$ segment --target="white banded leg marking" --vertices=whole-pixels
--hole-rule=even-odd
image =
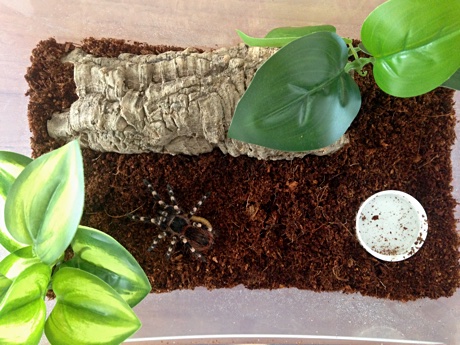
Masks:
[[[186,238],[184,236],[182,239],[182,243],[188,247],[192,253],[195,253],[196,251],[194,247],[190,245],[190,244]]]
[[[176,201],[172,187],[168,184],[167,187],[168,194],[172,203],[172,205],[177,205],[177,201]]]
[[[140,217],[135,215],[131,215],[130,218],[133,220],[135,220],[143,222],[145,221],[145,217]]]
[[[161,208],[165,208],[167,205],[160,197],[156,190],[154,189],[152,185],[148,180],[144,179],[143,181],[144,183],[149,189],[153,198],[158,204]]]
[[[169,245],[166,255],[167,258],[170,259],[172,252],[174,247],[177,242],[177,239],[174,235],[173,238],[170,243],[170,247]]]
[[[202,261],[206,261],[202,255],[197,251],[196,250],[188,241],[184,236],[182,239],[182,243],[187,247],[188,247],[192,254],[197,258]]]
[[[190,216],[194,216],[194,215],[197,211],[202,205],[204,201],[208,198],[209,194],[210,193],[206,193],[206,194],[202,196],[202,197],[192,209],[189,213]]]
[[[151,223],[156,225],[160,225],[162,221],[162,217],[152,218],[141,216],[132,215],[129,217],[133,220],[142,222],[147,223]]]
[[[166,232],[163,232],[159,234],[156,239],[153,240],[152,244],[148,249],[149,253],[150,252],[155,249],[159,242],[159,240],[161,240],[167,236]]]
[[[173,208],[176,212],[176,214],[181,214],[182,211],[181,210],[177,203],[177,201],[174,195],[174,193],[172,188],[168,183],[167,188],[168,194],[171,201],[171,204]]]

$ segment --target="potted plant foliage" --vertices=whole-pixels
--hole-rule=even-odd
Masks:
[[[364,66],[371,63],[376,84],[386,93],[399,97],[411,97],[421,95],[441,86],[460,90],[460,55],[451,52],[460,51],[460,3],[455,0],[442,1],[442,5],[431,1],[409,0],[390,0],[377,7],[364,21],[361,31],[362,44],[354,47],[352,40],[342,38],[335,33],[335,28],[329,25],[303,28],[279,28],[270,32],[263,38],[253,38],[239,32],[245,43],[252,46],[284,47],[268,59],[258,71],[248,89],[238,104],[228,134],[231,138],[279,150],[292,151],[313,150],[328,146],[338,140],[347,130],[357,115],[361,105],[360,91],[350,72],[354,71],[365,76]],[[358,56],[358,51],[363,51],[365,56]]]
[[[44,330],[50,344],[118,344],[138,330],[141,325],[139,320],[131,308],[140,302],[150,291],[150,284],[142,269],[129,252],[110,236],[98,230],[79,225],[84,205],[84,181],[82,159],[78,141],[74,141],[35,160],[12,152],[0,151],[0,194],[2,203],[0,213],[0,243],[11,253],[0,262],[0,343],[5,344],[38,344]],[[56,304],[48,318],[44,299],[49,290],[56,295]],[[71,251],[65,253],[70,244]]]

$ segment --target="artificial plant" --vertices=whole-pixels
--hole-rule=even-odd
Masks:
[[[84,203],[84,184],[83,165],[79,142],[74,141],[35,160],[15,153],[0,151],[0,243],[11,253],[0,262],[0,344],[38,344],[44,331],[51,344],[119,344],[142,326],[132,309],[149,293],[151,286],[144,272],[131,254],[114,239],[101,231],[79,225]],[[56,304],[47,319],[44,298],[50,289],[56,296]],[[64,255],[69,245],[74,256],[66,262]]]
[[[256,73],[249,87],[237,105],[228,133],[231,138],[283,151],[303,151],[319,149],[335,142],[344,134],[358,114],[361,104],[361,93],[350,72],[354,71],[365,76],[364,66],[372,63],[375,82],[385,92],[396,97],[410,97],[423,94],[441,86],[460,90],[460,0],[445,0],[441,2],[430,0],[389,0],[376,8],[364,21],[361,31],[362,45],[353,46],[352,40],[340,37],[335,32],[335,28],[328,25],[302,28],[279,28],[270,32],[263,38],[253,38],[239,32],[240,36],[247,45],[282,48],[266,61]],[[361,50],[365,56],[359,56]]]

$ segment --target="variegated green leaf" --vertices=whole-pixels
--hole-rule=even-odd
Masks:
[[[116,290],[127,303],[132,307],[139,303],[151,290],[150,284],[144,272],[136,260],[123,246],[110,236],[98,230],[87,227],[80,226],[71,244],[74,254],[73,259],[65,264],[68,266],[80,268],[97,276],[103,280]]]
[[[68,246],[74,236],[82,214],[84,198],[84,187],[83,166],[80,148],[77,141],[73,141],[62,147],[38,158],[25,167],[13,184],[8,194],[5,206],[5,223],[10,233],[16,241],[32,246],[35,254],[39,257],[41,261],[49,265],[54,264]]]
[[[44,300],[51,274],[51,268],[45,264],[37,263],[27,268],[20,274],[16,277],[4,295],[0,305],[0,344],[11,345],[15,344],[26,345],[38,344],[43,332],[46,315],[46,306]]]
[[[25,246],[25,244],[18,242],[11,236],[6,227],[4,220],[4,211],[5,201],[9,190],[17,177],[22,171],[32,160],[32,159],[26,156],[12,152],[4,151],[0,151],[0,244],[10,252],[12,252],[20,248]]]
[[[129,306],[114,289],[102,280],[94,275],[76,268],[65,267],[59,270],[53,277],[53,290],[56,295],[56,304],[45,325],[45,333],[50,342],[54,345],[114,345],[122,342],[140,328],[141,324],[137,317]]]

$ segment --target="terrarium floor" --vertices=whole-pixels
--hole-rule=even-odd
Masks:
[[[204,286],[210,289],[232,287],[241,284],[252,289],[272,289],[290,287],[320,291],[340,291],[400,300],[411,300],[424,297],[435,298],[452,295],[460,284],[458,242],[451,183],[452,175],[450,152],[455,139],[452,91],[440,89],[419,97],[404,99],[393,98],[379,91],[370,75],[364,78],[356,77],[362,92],[363,103],[361,111],[349,130],[350,143],[338,153],[325,157],[309,156],[291,161],[260,161],[252,158],[224,156],[219,150],[198,156],[150,154],[124,155],[83,150],[86,184],[86,204],[82,223],[103,230],[117,239],[134,255],[149,276],[155,293]],[[366,252],[356,240],[354,221],[359,205],[373,193],[388,189],[402,190],[416,197],[425,208],[429,222],[429,233],[423,248],[409,260],[393,263],[379,261]],[[26,78],[29,84],[29,121],[32,132],[31,146],[35,157],[59,146],[46,132],[46,122],[53,113],[68,108],[76,98],[72,66],[61,64],[60,57],[67,51],[74,48],[72,44],[59,44],[51,39],[39,43],[33,54]],[[142,180],[147,178],[167,200],[166,183],[172,186],[179,204],[189,210],[206,191],[211,193],[198,214],[211,222],[216,233],[215,245],[206,254],[207,262],[199,262],[182,245],[177,245],[170,261],[164,256],[168,245],[165,241],[153,252],[146,251],[159,231],[153,226],[134,222],[125,217],[129,213],[144,215],[152,214],[153,201]],[[85,39],[81,44],[84,50],[97,55],[115,56],[122,52],[141,54],[162,52],[171,48],[112,40]]]

